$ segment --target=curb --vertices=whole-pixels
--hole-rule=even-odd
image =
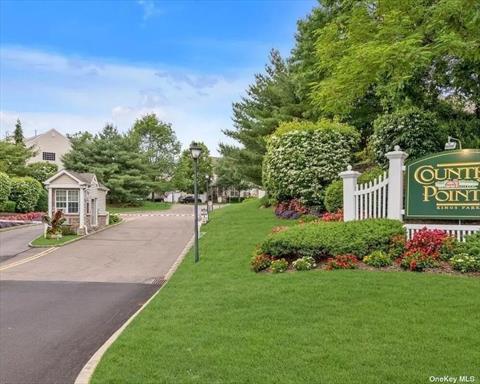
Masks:
[[[43,224],[40,222],[38,223],[25,224],[23,225],[13,226],[5,228],[1,228],[0,231],[1,232],[5,232],[18,229],[26,228],[35,226]]]
[[[28,245],[30,248],[44,248],[61,247],[80,240],[103,231],[114,227],[124,223],[124,220],[120,221],[120,222],[106,226],[100,229],[85,235],[83,235],[65,242],[57,245],[32,245],[33,239],[31,243],[30,241]]]
[[[102,358],[109,348],[118,338],[127,327],[148,305],[168,283],[169,280],[185,257],[193,245],[194,241],[194,236],[191,238],[168,271],[164,277],[166,281],[162,285],[126,322],[116,331],[107,340],[92,356],[82,369],[75,380],[74,384],[89,384],[95,370]],[[202,224],[199,220],[199,232]]]

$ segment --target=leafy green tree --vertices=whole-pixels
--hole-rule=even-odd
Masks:
[[[236,160],[236,166],[243,179],[260,186],[262,182],[261,173],[262,160],[266,150],[266,138],[275,131],[281,122],[303,118],[303,107],[295,93],[295,86],[292,80],[287,63],[283,60],[278,51],[272,50],[270,54],[270,62],[265,69],[265,73],[255,75],[255,83],[249,86],[247,90],[247,95],[233,105],[233,115],[234,129],[223,131],[226,135],[234,139],[241,144],[242,148],[223,145],[220,148],[222,154],[227,153]]]
[[[443,146],[446,141],[446,135],[443,135],[439,127],[438,121],[434,113],[424,111],[418,108],[413,107],[406,109],[398,110],[389,114],[385,114],[376,119],[374,124],[375,130],[370,143],[377,162],[378,164],[387,165],[388,160],[385,156],[386,153],[393,150],[396,145],[409,154],[409,159],[411,160],[442,150]]]
[[[152,197],[154,192],[164,193],[167,190],[169,183],[175,172],[176,163],[179,155],[181,147],[172,128],[171,124],[160,121],[155,114],[149,114],[137,119],[133,127],[131,134],[133,139],[137,144],[141,152],[145,154],[148,164],[149,177],[152,183]]]
[[[16,145],[24,145],[24,140],[23,131],[22,127],[21,122],[18,118],[15,125],[14,136],[13,134],[14,141]]]
[[[74,171],[95,173],[100,182],[104,183],[110,190],[107,196],[110,201],[116,203],[135,203],[146,198],[150,192],[152,187],[149,172],[148,160],[145,154],[138,150],[138,141],[130,134],[120,134],[114,126],[107,124],[103,130],[94,136],[88,133],[80,133],[70,136],[72,147],[71,151],[64,155],[63,160],[65,167]]]
[[[26,161],[33,156],[35,152],[33,148],[29,148],[22,144],[18,145],[7,141],[0,141],[0,171],[6,173],[11,176],[23,176],[27,174]]]
[[[194,164],[189,149],[187,149],[182,152],[173,180],[173,185],[179,190],[189,193],[194,193]],[[205,192],[206,188],[206,183],[205,181],[207,176],[211,178],[213,173],[212,159],[211,159],[209,150],[204,143],[198,142],[197,144],[203,149],[198,160],[198,192],[201,193]]]
[[[243,175],[239,171],[238,167],[236,167],[236,158],[231,155],[228,148],[224,148],[223,156],[217,160],[214,164],[214,171],[216,178],[215,185],[224,189],[233,188],[238,190],[247,189],[254,186],[250,183],[246,182],[243,178]]]
[[[348,120],[358,109],[359,101],[364,101],[365,115],[362,120],[373,122],[379,114],[388,113],[393,110],[410,106],[416,106],[438,114],[439,124],[453,122],[460,112],[463,116],[464,127],[456,126],[462,132],[471,128],[472,120],[477,128],[476,135],[480,134],[480,57],[478,48],[480,41],[480,3],[467,0],[446,0],[421,2],[414,0],[385,0],[380,2],[362,1],[325,1],[321,6],[332,18],[316,31],[316,69],[324,77],[310,86],[312,103],[325,114],[332,114]]]
[[[38,162],[32,163],[27,165],[27,174],[42,183],[55,174],[58,170],[58,166],[54,163],[44,161],[40,161],[42,162]]]

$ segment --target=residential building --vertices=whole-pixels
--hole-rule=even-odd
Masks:
[[[54,129],[51,129],[44,133],[24,140],[27,147],[33,146],[36,151],[37,151],[35,155],[27,161],[29,163],[45,161],[57,164],[59,169],[63,167],[62,161],[61,159],[64,154],[70,151],[71,147],[70,141],[66,136]]]

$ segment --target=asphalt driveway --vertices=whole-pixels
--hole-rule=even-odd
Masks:
[[[37,224],[39,225],[14,227],[5,231],[0,231],[0,262],[4,261],[30,249],[27,244],[42,234],[43,230],[43,224]]]
[[[63,247],[37,259],[9,268],[8,265],[15,263],[17,257],[0,264],[0,383],[22,384],[73,383],[80,370],[98,348],[160,287],[164,276],[193,235],[192,208],[188,206],[176,206],[170,210],[150,215],[129,216],[125,223]]]

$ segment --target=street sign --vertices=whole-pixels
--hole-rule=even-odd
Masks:
[[[447,151],[427,156],[410,162],[407,166],[407,183],[406,206],[405,214],[407,218],[440,219],[480,220],[480,149],[466,149],[454,151]]]

